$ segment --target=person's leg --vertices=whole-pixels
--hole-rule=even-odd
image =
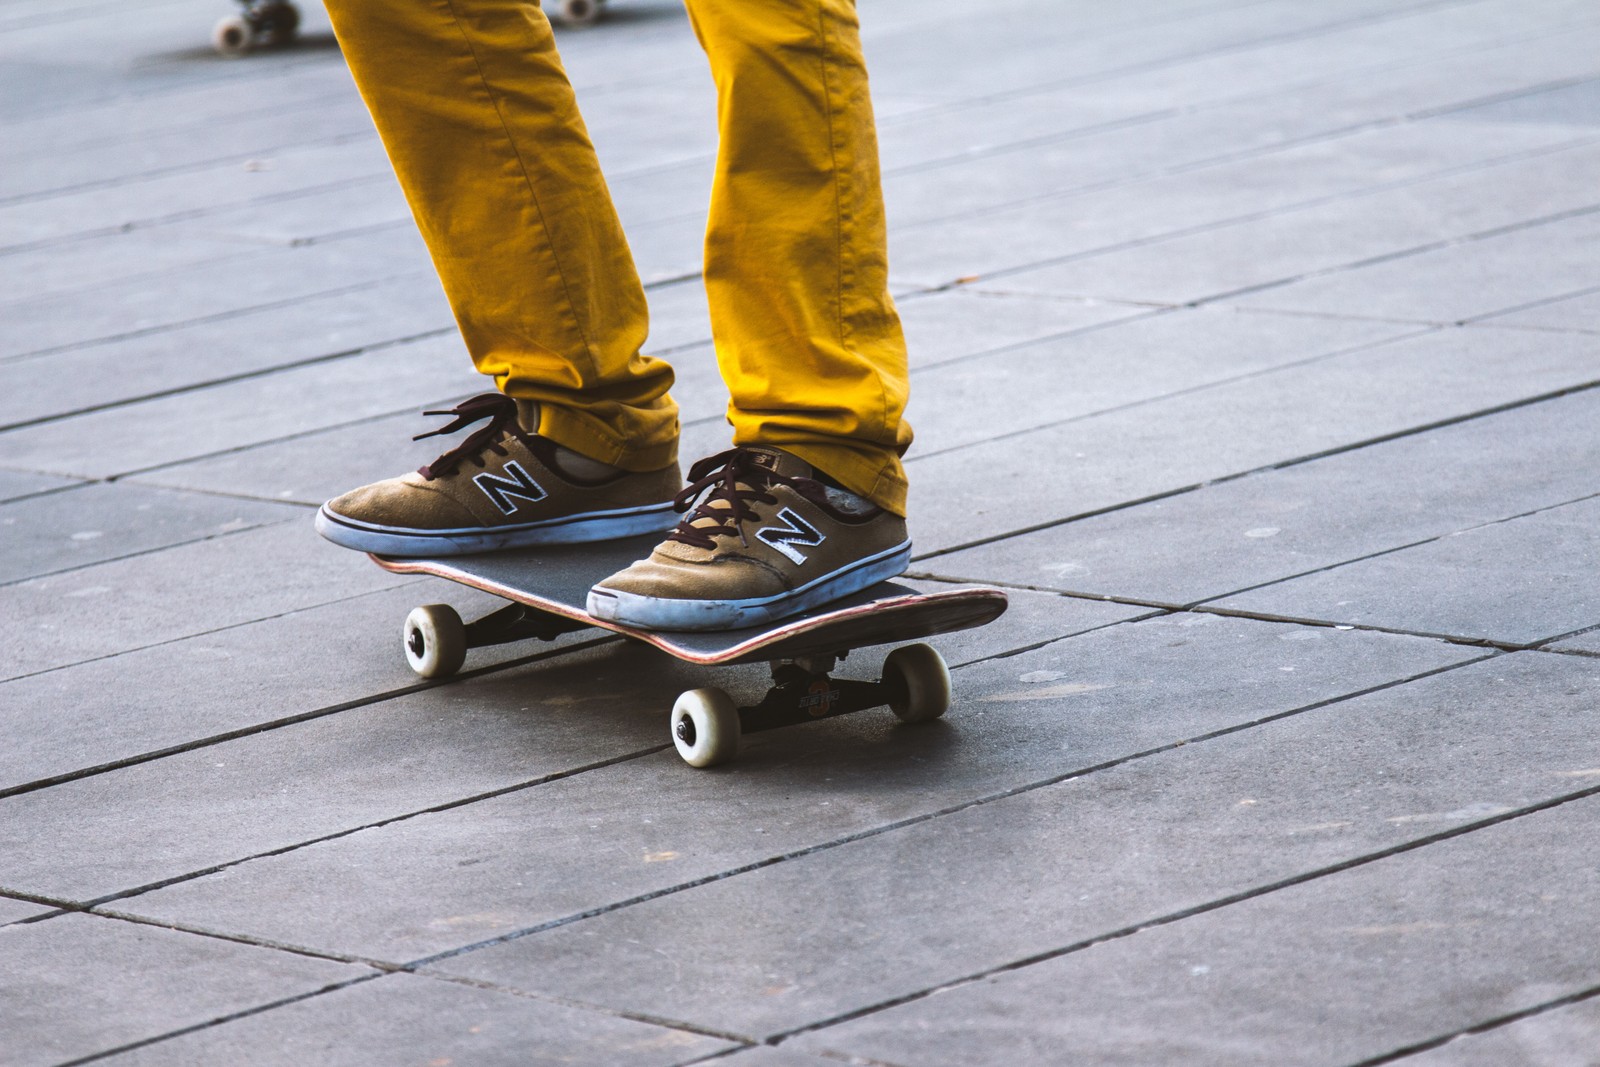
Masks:
[[[732,397],[729,415],[736,445],[775,445],[804,459],[842,485],[899,515],[905,513],[906,479],[900,460],[913,436],[903,416],[908,390],[906,349],[896,310],[888,292],[886,233],[874,122],[854,0],[685,0],[696,32],[706,51],[717,88],[721,139],[705,251],[705,278],[717,355]]]
[[[475,435],[476,448],[410,476],[350,493],[325,507],[320,528],[338,543],[375,551],[410,551],[429,542],[457,550],[541,541],[547,524],[588,506],[557,482],[575,471],[592,483],[608,482],[609,467],[655,475],[636,485],[612,483],[593,508],[606,513],[648,496],[658,504],[676,488],[677,408],[668,395],[671,367],[640,352],[648,328],[644,294],[544,13],[530,0],[327,0],[333,27],[419,225],[475,365],[519,404],[473,407],[476,417],[498,416],[493,434]],[[542,458],[527,452],[533,434],[568,449]],[[591,534],[638,532],[632,521],[584,527]],[[473,532],[479,524],[496,528],[486,537]]]
[[[844,596],[904,571],[911,553],[904,516],[907,486],[900,458],[912,437],[903,417],[908,385],[905,344],[887,285],[885,227],[872,114],[852,0],[686,0],[695,29],[709,57],[718,91],[721,142],[706,245],[705,276],[717,355],[730,391],[736,450],[695,465],[689,491],[703,494],[677,530],[645,560],[601,582],[589,593],[589,611],[621,622],[660,629],[719,629],[765,624]]]

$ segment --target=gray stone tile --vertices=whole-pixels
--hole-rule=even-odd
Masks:
[[[1600,655],[1600,627],[1561,641],[1553,646],[1559,650],[1586,652],[1591,654]]]
[[[1381,263],[1316,276],[1241,299],[1242,306],[1449,323],[1482,318],[1592,285],[1598,280],[1593,267],[1600,248],[1600,217],[1586,216],[1549,223]]]
[[[762,1038],[850,1013],[1322,867],[1341,863],[1505,809],[1550,799],[1584,787],[1600,752],[1590,734],[1585,691],[1600,678],[1600,666],[1533,655],[1477,665],[1081,777],[440,962],[439,971]],[[1509,701],[1535,737],[1510,747],[1497,732]]]
[[[10,585],[5,593],[11,609],[0,622],[0,646],[7,650],[0,671],[8,679],[323,604],[398,584],[394,577],[319,539],[308,520],[255,529]]]
[[[83,292],[70,292],[6,309],[8,329],[0,340],[0,359],[9,359],[170,328],[199,320],[224,318],[244,310],[275,308],[292,317],[297,304],[324,294],[350,292],[382,280],[430,271],[415,230],[391,229],[294,248],[278,248],[163,272],[160,286],[152,286],[149,278],[130,278]]]
[[[1351,1063],[1392,1052],[1594,984],[1590,933],[1600,874],[1574,850],[1600,837],[1600,800],[1589,798],[1152,929],[799,1039],[801,1048],[849,1049],[851,1054],[926,1065],[971,1063],[973,1034],[983,1034],[983,1055],[1005,1062],[1185,1063],[1289,1065]]]
[[[1483,321],[1486,326],[1520,326],[1600,332],[1600,291],[1583,294],[1542,304],[1538,306],[1495,316]]]
[[[678,692],[696,685],[697,673],[662,654],[633,645],[611,645],[529,669],[491,673],[0,800],[7,863],[3,876],[10,891],[87,901],[330,835],[668,744],[668,715]]]
[[[1085,519],[928,561],[928,571],[1074,592],[1188,604],[1570,500],[1600,490],[1600,484],[1585,464],[1572,464],[1572,428],[1600,424],[1600,393],[1590,391],[1289,467],[1203,487],[1186,494]]]
[[[10,926],[0,931],[0,989],[8,1041],[2,1054],[7,1067],[52,1064],[104,1051],[285,998],[301,996],[373,973],[368,969],[163,929],[84,915],[68,915],[41,923]]]
[[[1050,339],[983,356],[936,365],[913,375],[908,418],[919,431],[922,448],[937,451],[979,444],[996,436],[1048,425],[1251,377],[1395,337],[1415,329],[1394,324],[1316,319],[1295,316],[1259,317],[1209,309],[1179,309],[1111,324],[1105,328]],[[1043,403],[1018,403],[1024,397],[1049,398]]]
[[[1433,130],[1439,142],[1430,149],[1418,144],[1410,180],[1372,182],[1374,160],[1339,154],[1355,175],[1347,189],[1319,188],[1295,200],[1265,205],[1240,200],[1238,208],[1213,206],[1215,197],[1237,196],[1257,190],[1256,181],[1301,190],[1304,181],[1290,172],[1294,162],[1315,170],[1333,150],[1316,145],[1285,159],[1273,156],[1273,167],[1257,166],[1250,177],[1207,172],[1205,179],[1222,185],[1208,198],[1197,174],[1180,175],[1185,184],[1169,202],[1187,221],[1167,226],[1161,239],[1131,243],[1125,235],[1102,241],[1098,246],[1040,249],[1036,238],[992,266],[971,264],[961,273],[976,274],[1051,256],[1091,252],[1095,254],[1006,277],[1009,289],[1166,303],[1208,300],[1291,281],[1307,275],[1592,206],[1593,194],[1582,178],[1600,155],[1600,148],[1581,142],[1562,151],[1495,151],[1487,145],[1474,157],[1484,164],[1458,171],[1469,159],[1453,164],[1436,154],[1450,145],[1477,144],[1478,127],[1469,138],[1458,128],[1442,123]],[[1067,202],[1094,211],[1100,197],[1086,197],[1034,209],[1027,227],[1033,233],[1060,217]],[[986,217],[990,230],[983,248],[1006,249],[1009,215]],[[964,235],[950,241],[952,227],[940,226],[949,255],[968,248]],[[902,258],[902,269],[933,276],[915,254]],[[1151,190],[1131,186],[1115,195],[1152,194]],[[1563,138],[1559,130],[1548,142],[1554,148]],[[1499,129],[1513,132],[1527,128],[1507,124]]]
[[[57,909],[31,902],[8,897],[0,897],[0,926],[6,925],[28,918],[44,915]]]
[[[999,619],[984,627],[929,638],[952,668],[1038,646],[1068,636],[1155,614],[1149,609],[1100,601],[1011,589],[1007,609]],[[855,654],[840,671],[847,674],[873,673],[886,649],[880,648]],[[956,588],[949,583],[909,580],[906,584],[929,591]],[[857,667],[857,655],[862,665]]]
[[[5,530],[6,552],[0,560],[0,584],[67,570],[282,521],[304,521],[302,510],[248,501],[115,484],[100,483],[67,492],[50,493],[0,507],[0,530]]]
[[[921,552],[958,545],[1103,508],[1472,413],[1510,401],[1587,383],[1593,376],[1593,363],[1582,336],[1513,331],[1449,330],[1403,340],[1067,422],[950,451],[910,453],[908,463]]]
[[[113,338],[72,349],[0,363],[0,425],[12,425],[200,386],[204,383],[261,372],[433,334],[443,335],[441,344],[454,334],[454,322],[438,283],[431,273],[400,277],[359,289],[311,296],[288,307],[271,305],[214,319],[203,319],[128,337]]]
[[[1554,1009],[1481,1033],[1465,1034],[1440,1047],[1394,1061],[1408,1067],[1584,1067],[1595,1062],[1595,1049],[1600,1048],[1600,1002],[1590,1000]]]
[[[134,230],[46,247],[24,255],[0,256],[0,279],[6,307],[141,277],[148,286],[171,270],[185,268],[201,262],[213,262],[257,252],[250,246],[213,237],[157,231]]]
[[[483,391],[488,381],[476,373],[457,336],[442,335],[185,393],[138,402],[14,431],[5,436],[7,463],[53,473],[105,478],[409,409],[424,400]]]
[[[750,737],[738,762],[722,772],[693,773],[671,750],[446,812],[426,815],[271,857],[119,902],[130,913],[388,959],[414,958],[496,937],[809,848],[1101,762],[1469,658],[1474,652],[1439,642],[1349,631],[1315,631],[1251,621],[1194,616],[1119,625],[955,672],[955,706],[945,721],[922,728],[900,728],[886,712],[868,713]],[[1312,640],[1285,641],[1296,633],[1314,633]]]
[[[250,1063],[259,1067],[302,1067],[313,1062],[321,1067],[366,1067],[373,1064],[472,1064],[476,1067],[549,1067],[580,1063],[648,1066],[686,1063],[732,1046],[718,1039],[491,990],[397,973],[177,1037],[104,1060],[115,1067],[171,1067],[178,1064]]]
[[[498,599],[459,587],[390,577],[384,589],[53,671],[0,684],[0,720],[9,742],[0,753],[0,790],[137,757],[229,732],[245,730],[345,703],[397,695],[419,683],[401,657],[398,638],[401,622],[412,607],[425,602],[449,602],[470,619],[501,605]],[[534,642],[471,651],[466,668],[478,669],[594,637],[582,634],[564,637],[553,647]],[[360,571],[365,566],[351,556],[344,568]]]
[[[722,1061],[733,1067],[828,1067],[839,1061],[814,1055],[789,1047],[756,1046],[727,1057]]]
[[[1219,600],[1216,606],[1259,613],[1526,644],[1600,624],[1600,583],[1590,562],[1600,557],[1600,499],[1589,499],[1490,525],[1476,527],[1443,538]]]
[[[898,305],[914,372],[954,359],[971,356],[1151,313],[1149,308],[1090,301],[1044,299],[967,288],[946,291],[900,300]]]
[[[78,480],[31,472],[0,469],[0,503],[5,503],[38,494],[82,484]]]

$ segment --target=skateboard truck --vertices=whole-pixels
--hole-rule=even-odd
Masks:
[[[743,736],[887,705],[902,722],[926,721],[942,716],[951,704],[950,673],[938,651],[921,643],[898,647],[886,656],[879,681],[863,681],[833,678],[831,672],[850,650],[799,655],[772,661],[772,686],[758,703],[742,708],[721,688],[699,688],[682,693],[673,707],[670,723],[671,739],[681,757],[694,767],[708,767],[732,760]],[[592,624],[513,602],[467,624],[449,605],[435,604],[415,608],[406,619],[402,637],[407,660],[415,672],[425,678],[445,678],[459,671],[469,648],[490,646],[528,639],[552,640],[562,634],[588,628]]]

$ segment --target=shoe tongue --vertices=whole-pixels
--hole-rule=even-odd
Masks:
[[[759,447],[746,448],[754,465],[764,467],[786,477],[794,478],[798,477],[809,478],[815,477],[811,466],[796,456],[778,449]]]
[[[540,406],[537,401],[517,399],[516,404],[518,425],[526,434],[537,434],[540,426]]]

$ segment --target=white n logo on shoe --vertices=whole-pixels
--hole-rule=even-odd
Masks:
[[[502,513],[509,516],[517,511],[520,506],[509,498],[515,497],[531,502],[543,500],[548,494],[534,481],[517,461],[509,461],[503,469],[510,479],[490,475],[487,471],[473,476],[473,481]]]
[[[756,531],[755,536],[764,543],[780,552],[797,565],[804,564],[808,558],[794,546],[813,547],[821,545],[826,539],[824,535],[790,508],[784,507],[775,518],[787,525],[765,527]]]

